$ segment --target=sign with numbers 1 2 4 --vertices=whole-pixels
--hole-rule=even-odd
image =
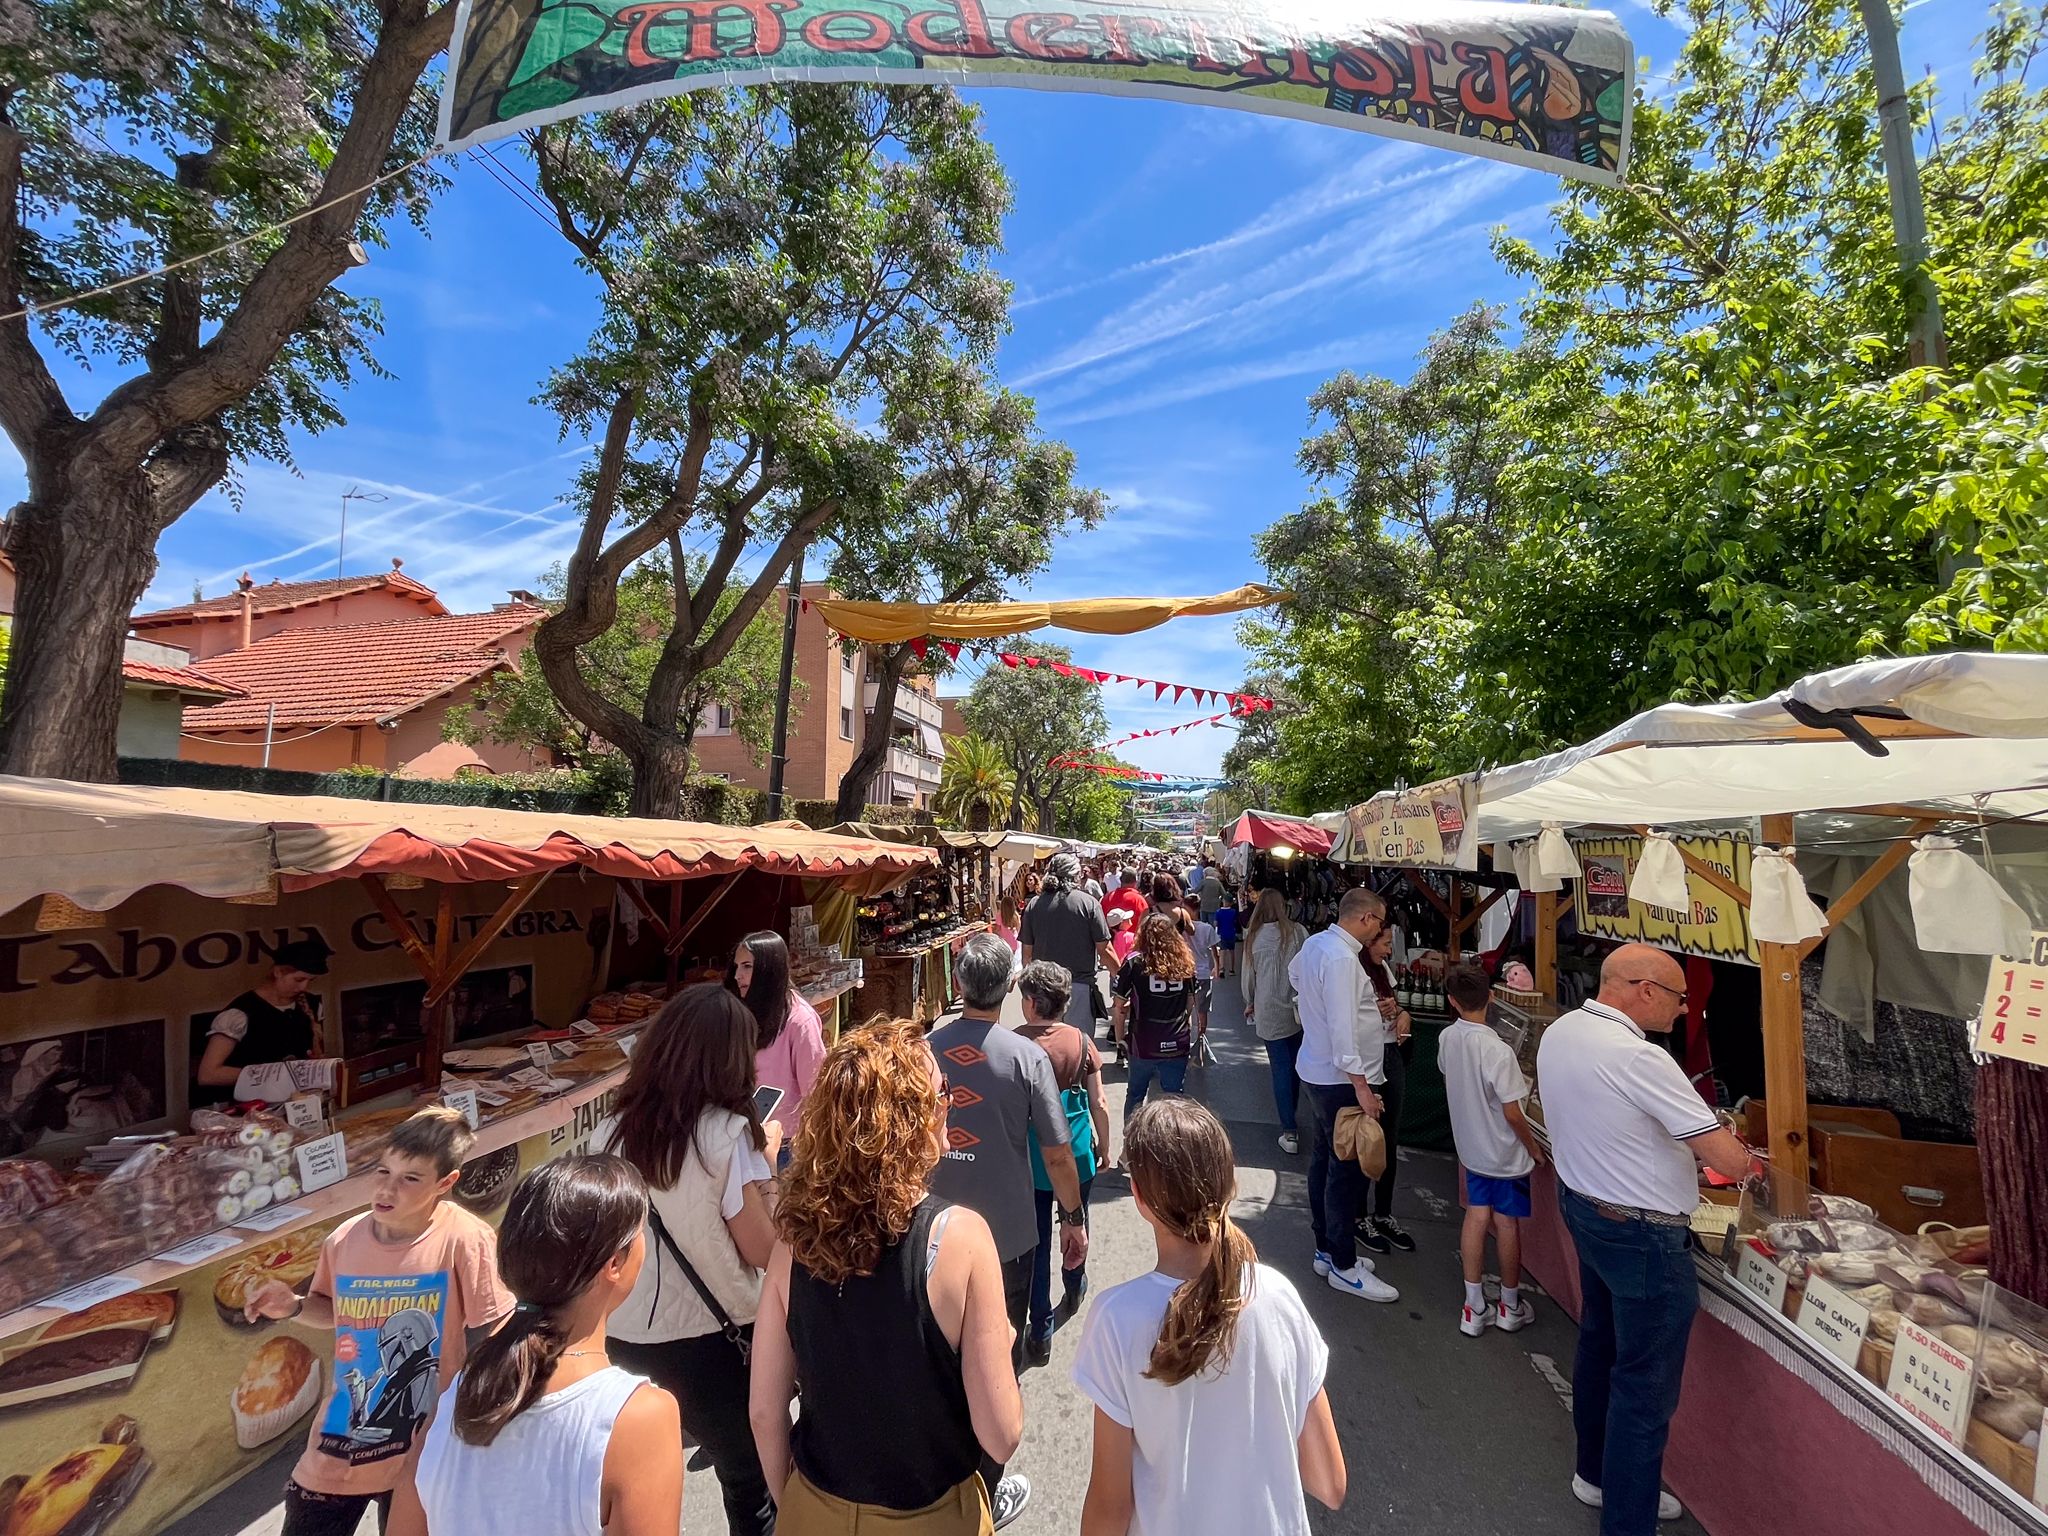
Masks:
[[[2048,931],[2035,930],[2031,954],[2025,958],[1997,957],[1992,961],[1977,1037],[1977,1049],[1982,1053],[2008,1057],[2040,1065],[2048,1065]]]

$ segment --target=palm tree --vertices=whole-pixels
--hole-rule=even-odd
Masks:
[[[947,740],[936,807],[940,814],[976,831],[987,830],[1008,817],[1015,797],[1016,783],[1014,772],[997,745],[975,734]]]

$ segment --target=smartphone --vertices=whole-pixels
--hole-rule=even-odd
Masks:
[[[768,1085],[763,1085],[757,1088],[753,1096],[753,1105],[758,1120],[765,1121],[771,1117],[785,1095],[785,1091],[779,1087]]]

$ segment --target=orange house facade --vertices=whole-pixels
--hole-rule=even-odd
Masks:
[[[244,575],[235,594],[137,615],[130,622],[137,637],[187,650],[208,675],[237,691],[233,698],[184,709],[179,756],[189,760],[315,772],[362,767],[395,774],[443,744],[443,722],[450,707],[468,704],[491,677],[518,669],[546,609],[522,592],[484,613],[452,614],[431,588],[404,574],[395,560],[389,573],[319,581],[257,585]],[[474,753],[491,772],[526,771],[552,765],[526,748],[485,742]]]

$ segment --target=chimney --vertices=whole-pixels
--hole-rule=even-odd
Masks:
[[[248,648],[252,642],[253,605],[251,591],[254,585],[252,577],[246,570],[239,579],[237,585],[240,599],[239,648]]]

